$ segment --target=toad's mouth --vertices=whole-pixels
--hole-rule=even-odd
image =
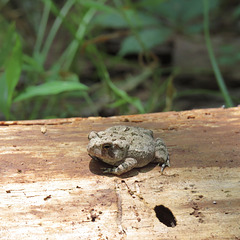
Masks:
[[[100,161],[102,162],[104,161],[100,158],[95,156],[93,156],[89,154],[88,154],[92,159],[96,161]]]
[[[93,156],[89,154],[88,155],[95,161],[100,162],[106,164],[110,166],[112,166],[114,165],[105,161],[101,158],[94,156]]]

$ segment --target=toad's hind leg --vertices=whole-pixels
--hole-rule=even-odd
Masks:
[[[158,138],[155,139],[156,143],[155,152],[155,157],[154,162],[156,162],[160,164],[158,165],[162,164],[162,166],[161,170],[163,173],[164,168],[168,166],[169,167],[170,167],[169,154],[166,146],[162,139]]]

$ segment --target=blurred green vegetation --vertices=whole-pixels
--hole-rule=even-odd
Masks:
[[[209,95],[222,97],[222,103],[229,107],[239,100],[230,96],[220,70],[218,63],[230,65],[240,61],[240,55],[233,46],[223,46],[221,58],[217,59],[214,54],[210,35],[211,19],[220,17],[224,12],[226,1],[216,0],[115,0],[111,1],[101,0],[96,1],[74,0],[58,1],[48,0],[30,1],[32,0],[15,1],[1,0],[0,5],[0,110],[3,118],[8,120],[21,119],[52,118],[98,115],[129,114],[176,110],[174,103],[179,97],[194,95]],[[214,84],[219,85],[219,90],[204,89],[200,88],[182,91],[177,89],[174,82],[177,77],[182,73],[182,69],[173,65],[163,64],[153,49],[170,42],[178,35],[190,37],[198,35],[205,36],[206,45],[212,66],[211,71],[215,74],[216,80]],[[235,3],[231,18],[232,22],[239,20],[240,14],[240,3]]]

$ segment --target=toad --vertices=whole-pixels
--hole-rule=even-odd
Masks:
[[[152,131],[144,128],[118,125],[109,128],[104,131],[97,132],[93,131],[88,135],[89,143],[87,149],[88,153],[93,159],[100,160],[114,167],[109,168],[105,168],[104,173],[110,173],[120,175],[129,171],[134,168],[139,168],[145,166],[151,162],[155,162],[161,164],[162,168],[162,172],[166,166],[170,166],[169,155],[165,144],[162,139],[158,138],[154,139]]]

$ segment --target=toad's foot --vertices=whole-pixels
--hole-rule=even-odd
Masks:
[[[170,164],[169,155],[168,153],[167,160],[162,164],[161,169],[162,174],[163,172],[166,167],[170,167]]]
[[[133,158],[126,158],[124,162],[119,165],[119,166],[111,168],[105,168],[103,172],[104,173],[109,173],[117,175],[120,175],[127,172],[136,167],[137,167],[137,160]]]

